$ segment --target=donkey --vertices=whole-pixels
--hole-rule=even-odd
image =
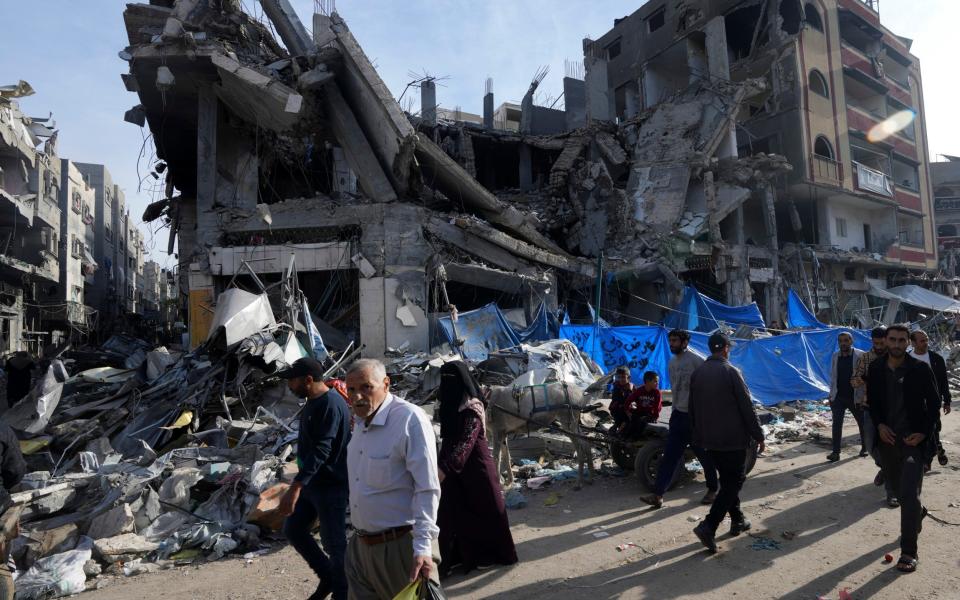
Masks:
[[[487,412],[487,428],[493,447],[493,459],[499,474],[503,475],[502,459],[505,453],[506,463],[506,486],[512,486],[514,479],[507,439],[508,435],[551,426],[555,422],[559,422],[564,431],[580,434],[580,417],[584,402],[583,389],[571,384],[560,382],[532,385],[515,381],[511,386],[489,386],[489,408]],[[582,438],[570,435],[578,461],[578,481],[575,489],[581,489],[583,483],[593,483],[589,478],[592,472],[592,446]],[[585,480],[584,475],[585,466],[588,472]]]

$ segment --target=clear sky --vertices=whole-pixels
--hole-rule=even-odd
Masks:
[[[438,103],[446,107],[460,106],[466,112],[481,113],[485,77],[493,77],[496,102],[519,101],[539,65],[549,65],[550,73],[540,88],[545,95],[559,96],[565,60],[581,58],[583,37],[598,37],[612,27],[614,18],[625,16],[643,4],[642,0],[604,0],[593,3],[582,0],[488,0],[484,2],[461,0],[337,0],[338,9],[396,97],[400,95],[414,71],[447,78],[437,88]],[[61,158],[105,164],[124,191],[135,223],[158,190],[151,178],[139,183],[150,172],[152,148],[148,142],[144,156],[139,155],[146,131],[123,121],[123,113],[138,102],[136,95],[125,90],[119,76],[127,67],[116,54],[128,44],[122,18],[125,0],[0,0],[0,22],[5,25],[0,41],[0,85],[27,79],[38,93],[20,102],[28,115],[43,117],[52,112],[60,130],[58,145]],[[960,3],[956,0],[881,0],[881,20],[895,33],[914,40],[913,51],[922,63],[931,156],[960,153],[960,120],[954,114],[954,104],[960,96],[955,54],[947,45],[956,40]],[[174,264],[166,255],[166,229],[154,232],[143,224],[148,251],[161,264]],[[314,0],[292,0],[309,30]],[[258,0],[241,0],[248,12],[260,15]],[[414,110],[419,109],[419,93],[413,89],[414,99]]]

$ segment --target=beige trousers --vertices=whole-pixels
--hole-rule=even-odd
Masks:
[[[413,567],[413,536],[409,532],[398,539],[375,545],[366,545],[355,534],[349,538],[346,559],[346,572],[348,580],[348,599],[353,600],[390,600],[409,584],[410,573]],[[435,565],[430,579],[439,584],[438,570],[440,559],[437,541],[433,540],[432,552]]]

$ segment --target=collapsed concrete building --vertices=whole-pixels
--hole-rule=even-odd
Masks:
[[[435,342],[436,316],[493,302],[532,315],[541,302],[582,317],[598,299],[605,319],[625,324],[659,320],[687,282],[731,305],[757,301],[768,320],[779,319],[786,285],[803,287],[815,306],[841,309],[843,290],[862,292],[863,283],[906,268],[931,268],[936,250],[907,250],[914,238],[897,238],[898,222],[920,214],[918,224],[929,225],[928,192],[911,195],[849,156],[860,146],[841,117],[862,115],[858,107],[837,108],[835,86],[831,113],[822,115],[804,74],[818,47],[833,82],[865,78],[840,52],[840,20],[867,19],[873,46],[911,62],[905,76],[920,78],[915,59],[855,0],[856,7],[808,11],[797,1],[679,2],[643,7],[597,41],[585,40],[583,78],[576,68],[564,80],[564,110],[537,105],[534,95],[547,72],[536,73],[521,105],[515,129],[496,117],[489,82],[481,120],[438,107],[432,79],[422,80],[420,114],[404,113],[338,14],[315,14],[311,37],[286,0],[261,1],[284,46],[258,22],[232,4],[190,0],[156,0],[128,6],[124,14],[130,46],[120,54],[130,63],[124,82],[140,99],[126,120],[149,127],[167,171],[167,198],[150,206],[144,220],[168,219],[176,242],[193,341],[205,339],[214,298],[230,283],[254,286],[275,281],[294,268],[326,335],[359,338],[370,356],[396,349],[426,350]],[[919,188],[926,188],[925,132],[920,114],[912,147]],[[897,135],[887,154],[902,162],[909,148]],[[846,219],[872,243],[848,244]],[[911,106],[921,106],[919,83],[912,90]],[[820,142],[829,121],[829,154]],[[902,97],[877,80],[889,98]],[[834,40],[824,51],[825,30]]]

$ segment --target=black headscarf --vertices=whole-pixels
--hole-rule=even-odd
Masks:
[[[459,436],[460,421],[459,410],[465,396],[479,399],[485,403],[477,383],[471,374],[467,365],[461,361],[452,361],[444,364],[440,370],[441,380],[439,390],[439,420],[441,427],[441,437],[445,438]]]

